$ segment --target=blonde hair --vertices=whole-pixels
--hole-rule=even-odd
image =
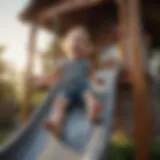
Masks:
[[[86,58],[91,61],[93,65],[97,65],[97,52],[96,48],[93,44],[91,40],[91,38],[87,31],[84,27],[80,26],[76,27],[75,27],[70,30],[69,31],[64,38],[64,41],[63,39],[61,47],[63,52],[64,53],[66,54],[71,53],[71,44],[74,36],[82,36],[83,39],[84,37],[85,45],[84,43],[85,47],[83,48],[87,49],[85,50],[90,52],[88,56]]]
[[[92,44],[91,43],[90,37],[87,31],[84,27],[78,26],[79,27],[75,27],[68,31],[68,32],[65,36],[63,41],[62,42],[61,46],[62,50],[64,53],[72,51],[71,50],[71,45],[72,41],[75,36],[80,36],[87,42],[86,45]]]

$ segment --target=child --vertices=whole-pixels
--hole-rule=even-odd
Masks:
[[[63,89],[58,93],[53,105],[53,114],[51,118],[45,122],[45,125],[46,129],[53,133],[58,137],[61,133],[62,126],[64,118],[65,118],[66,110],[67,106],[71,103],[76,103],[82,100],[84,100],[86,107],[87,116],[91,122],[95,122],[99,113],[101,109],[101,107],[93,92],[89,86],[89,77],[92,77],[92,68],[87,59],[90,55],[89,52],[91,52],[90,42],[89,37],[85,29],[79,27],[71,30],[66,37],[66,39],[67,45],[64,46],[69,48],[65,48],[65,55],[67,59],[63,66],[59,68],[55,75],[56,75],[55,78],[63,78],[65,83],[64,85],[63,83]]]

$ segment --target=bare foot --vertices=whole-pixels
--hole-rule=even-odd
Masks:
[[[59,138],[61,134],[61,128],[59,124],[52,122],[54,121],[48,120],[46,122],[45,120],[44,126],[46,129],[47,130],[53,134],[57,137]]]

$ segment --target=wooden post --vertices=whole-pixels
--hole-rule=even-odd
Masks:
[[[21,122],[24,123],[27,121],[29,115],[30,109],[31,100],[32,96],[32,81],[33,69],[35,53],[35,48],[37,47],[35,47],[37,31],[37,27],[34,23],[31,27],[29,37],[28,51],[27,58],[27,63],[25,75],[25,79],[24,94],[24,98],[22,106],[21,117]]]
[[[128,43],[129,37],[129,26],[128,28],[129,21],[129,17],[128,13],[129,11],[128,4],[128,0],[117,0],[118,9],[118,13],[119,29],[119,39],[120,53],[122,66],[122,70],[120,78],[120,84],[129,84],[131,83],[130,70],[129,51],[130,53],[129,45],[129,41]]]
[[[127,78],[128,78],[126,73],[130,72],[129,71],[128,62],[128,54],[127,50],[128,44],[128,31],[128,4],[126,0],[117,0],[118,12],[118,19],[119,25],[118,23],[119,31],[119,39],[120,53],[122,69],[120,77],[120,84],[126,82]],[[123,126],[120,113],[123,107],[120,100],[119,99],[117,106],[116,112],[117,126],[119,129],[123,129]],[[121,98],[122,91],[123,90],[119,89],[119,97]]]
[[[131,73],[133,82],[133,86],[134,106],[134,120],[135,130],[134,134],[136,147],[136,160],[148,160],[149,158],[149,131],[150,127],[149,110],[149,102],[147,92],[146,83],[146,79],[143,61],[142,50],[143,50],[142,41],[142,36],[140,20],[139,0],[128,0],[129,4],[128,5],[129,9],[129,13],[128,13],[130,17],[129,21],[130,21],[129,25],[128,25],[130,29],[130,37],[129,41],[130,45],[131,63]]]
[[[118,15],[119,27],[118,25],[119,29],[119,37],[120,51],[120,55],[122,59],[121,59],[124,66],[125,68],[126,64],[127,55],[126,52],[126,43],[128,27],[127,28],[128,22],[128,14],[127,16],[128,9],[127,4],[125,0],[117,0],[118,8]]]

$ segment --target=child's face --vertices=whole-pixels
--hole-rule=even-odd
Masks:
[[[87,40],[85,36],[81,34],[75,34],[72,38],[70,43],[70,47],[71,53],[69,53],[71,58],[78,59],[82,58],[86,56],[86,51],[87,45],[86,47],[87,41]]]

